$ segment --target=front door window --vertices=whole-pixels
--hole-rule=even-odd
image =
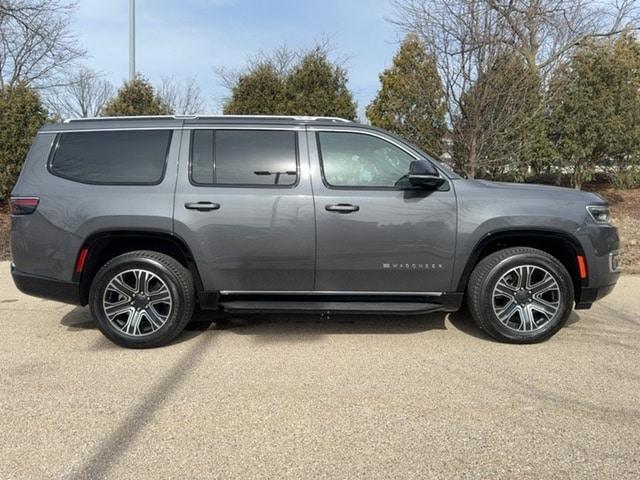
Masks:
[[[324,178],[326,186],[344,188],[390,188],[399,187],[406,180],[410,165],[415,158],[396,146],[380,138],[364,134],[345,132],[318,132],[318,140]]]

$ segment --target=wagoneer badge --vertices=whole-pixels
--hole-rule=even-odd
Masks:
[[[391,269],[414,270],[425,270],[442,269],[444,265],[440,264],[433,264],[421,263],[417,264],[413,263],[384,263],[383,266],[384,269]]]

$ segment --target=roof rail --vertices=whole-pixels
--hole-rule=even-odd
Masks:
[[[80,122],[86,121],[107,120],[116,120],[139,119],[179,119],[183,117],[175,115],[150,115],[148,116],[111,116],[95,117],[73,118],[65,119],[63,123]]]
[[[227,118],[266,119],[289,119],[299,121],[318,121],[322,120],[336,122],[352,123],[350,120],[339,117],[321,116],[298,116],[276,115],[155,115],[153,116],[116,116],[94,117],[65,119],[64,123],[101,120],[117,120],[140,119],[173,119],[177,120],[190,119],[223,119]]]

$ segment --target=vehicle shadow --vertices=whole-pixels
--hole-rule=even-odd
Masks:
[[[575,311],[572,311],[564,327],[569,326],[578,323],[581,319],[580,315]]]
[[[363,315],[343,314],[339,315],[301,314],[257,314],[228,316],[217,320],[218,327],[242,335],[268,335],[272,333],[282,334],[398,334],[417,333],[437,329],[445,329],[445,315],[440,313],[420,316],[382,315]]]
[[[394,315],[388,314],[372,315],[334,314],[330,315],[310,314],[281,314],[217,315],[215,319],[208,319],[208,312],[201,312],[195,323],[190,324],[191,328],[197,329],[200,323],[202,330],[206,330],[212,324],[216,330],[225,330],[235,334],[253,336],[261,343],[284,341],[292,339],[312,341],[320,339],[323,335],[358,334],[368,335],[373,334],[413,334],[436,330],[446,330],[451,327],[464,334],[486,341],[500,343],[479,328],[465,307],[455,312],[439,312],[423,315]],[[580,321],[580,316],[573,311],[565,326],[571,326]]]
[[[492,342],[501,343],[491,337],[478,327],[468,311],[464,308],[456,312],[451,313],[448,318],[450,323],[459,330],[469,335],[480,339],[487,340]],[[565,328],[579,322],[581,317],[574,311],[572,311],[565,325]]]
[[[455,312],[450,313],[448,317],[450,323],[458,330],[473,337],[492,342],[496,342],[496,340],[491,337],[478,327],[477,325],[466,308],[463,308]]]
[[[66,327],[68,331],[75,331],[89,329],[97,329],[97,326],[93,320],[88,307],[75,307],[63,316],[60,322],[60,324]]]
[[[233,334],[252,336],[260,343],[297,340],[302,341],[318,341],[323,335],[360,334],[366,335],[375,334],[410,334],[421,333],[433,330],[447,330],[447,322],[457,330],[473,337],[493,342],[492,338],[479,329],[465,308],[453,313],[439,312],[423,315],[398,315],[382,314],[378,315],[326,314],[221,314],[217,312],[199,311],[195,313],[193,320],[172,344],[188,341],[208,330],[224,330]],[[67,313],[60,322],[68,331],[97,330],[97,325],[92,319],[88,308],[76,307]],[[101,336],[95,348],[119,348]],[[567,322],[568,327],[580,321],[580,316],[573,311]]]
[[[422,315],[393,315],[389,314],[371,315],[337,314],[326,315],[316,314],[267,314],[227,315],[216,318],[215,323],[217,329],[228,331],[233,334],[251,336],[259,343],[298,341],[318,341],[325,335],[375,335],[414,334],[437,330],[447,330],[447,321],[456,329],[466,334],[488,340],[492,340],[480,330],[466,311],[461,311],[456,313],[438,312]],[[207,322],[207,314],[203,313],[199,320]]]
[[[90,311],[88,307],[75,307],[63,316],[60,322],[61,325],[67,327],[67,331],[75,332],[89,330],[94,330],[99,333],[97,323],[92,319]],[[198,321],[198,317],[196,314],[195,322],[188,324],[184,332],[175,339],[169,345],[177,344],[191,340],[207,330],[216,330],[219,328],[210,320]],[[100,334],[90,348],[90,350],[121,349],[122,348],[114,344],[105,337]]]

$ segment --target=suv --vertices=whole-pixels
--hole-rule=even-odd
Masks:
[[[556,187],[466,180],[409,143],[383,130],[336,118],[239,116],[174,116],[75,120],[44,126],[36,136],[11,197],[13,278],[18,288],[27,294],[89,307],[101,331],[115,343],[128,347],[162,346],[176,337],[190,320],[195,308],[233,312],[342,312],[412,314],[458,310],[466,296],[469,310],[481,329],[499,340],[517,343],[536,342],[550,337],[564,324],[573,308],[584,309],[611,291],[618,277],[618,234],[610,222],[607,204],[598,195]]]

